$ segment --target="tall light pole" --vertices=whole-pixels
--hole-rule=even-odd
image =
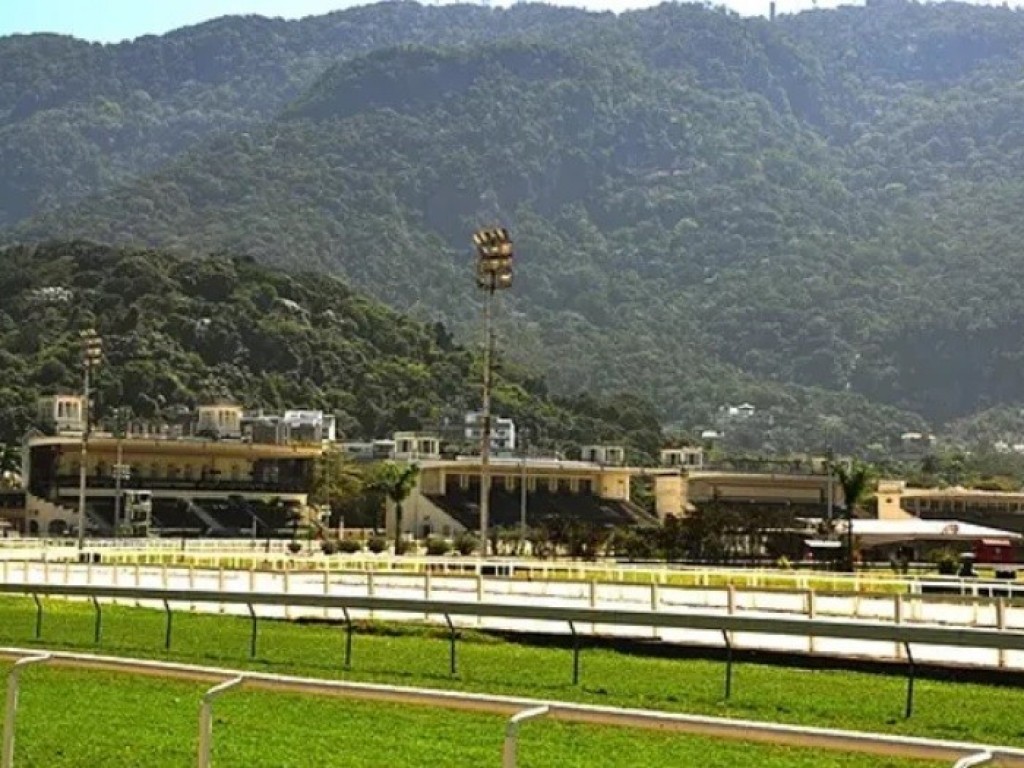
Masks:
[[[114,537],[118,539],[121,526],[122,511],[124,511],[126,527],[134,528],[127,510],[123,510],[122,482],[130,479],[130,467],[123,463],[123,441],[126,430],[126,413],[124,408],[118,408],[115,412],[115,425],[117,442],[116,455],[116,462],[114,466],[115,490],[114,525]]]
[[[477,253],[476,274],[478,287],[484,291],[485,351],[484,358],[482,408],[480,500],[480,522],[481,556],[487,556],[489,521],[490,479],[489,468],[491,437],[491,405],[490,401],[493,357],[494,352],[493,313],[492,305],[496,291],[510,288],[512,284],[512,266],[513,252],[512,243],[508,230],[503,228],[486,228],[475,231],[473,238]]]
[[[93,368],[99,365],[102,357],[102,341],[94,329],[87,329],[80,332],[82,351],[83,373],[82,429],[81,450],[79,474],[79,497],[77,543],[79,551],[84,548],[86,509],[87,462],[89,436],[91,427],[90,388],[90,375]]]
[[[521,471],[520,494],[520,547],[524,547],[527,537],[528,530],[527,523],[527,467],[528,449],[526,443],[526,438],[527,432],[524,428],[520,433],[520,440],[522,441],[521,452]]]

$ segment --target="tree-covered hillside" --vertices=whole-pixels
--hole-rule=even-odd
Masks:
[[[102,45],[55,35],[21,35],[0,38],[0,201],[0,227],[73,200],[162,165],[182,151],[230,131],[241,131],[268,119],[311,84],[334,62],[379,48],[409,43],[452,44],[480,41],[511,34],[526,33],[541,24],[545,30],[564,26],[569,33],[587,20],[582,11],[526,8],[495,14],[476,6],[425,8],[413,3],[389,3],[294,21],[256,17],[227,17],[159,36],[148,36],[114,45]]]
[[[525,23],[511,24],[511,11],[451,10],[449,39],[395,47],[392,39],[332,65],[272,119],[198,145],[161,169],[66,210],[38,215],[7,233],[8,240],[71,235],[176,248],[229,249],[275,264],[334,272],[388,303],[425,318],[444,318],[465,334],[477,321],[466,243],[474,226],[497,220],[513,228],[520,267],[502,328],[518,361],[542,366],[556,391],[635,391],[656,401],[664,420],[711,427],[719,404],[749,400],[766,416],[761,439],[774,447],[821,446],[828,431],[862,444],[967,416],[998,404],[1024,402],[1021,260],[1024,153],[1024,13],[958,4],[920,5],[893,0],[865,7],[807,13],[768,22],[692,5],[668,5],[618,16],[574,15],[539,6],[515,6]],[[482,18],[505,24],[485,45],[474,34]],[[471,45],[446,45],[462,29]],[[384,7],[362,8],[365,20]]]
[[[480,372],[478,356],[454,343],[442,324],[422,325],[355,292],[340,280],[312,274],[286,273],[259,266],[250,259],[216,255],[198,258],[75,242],[0,250],[0,365],[5,373],[0,389],[0,442],[14,441],[31,425],[37,395],[59,391],[78,391],[81,385],[79,330],[93,326],[103,338],[105,357],[97,376],[97,417],[108,415],[113,407],[128,406],[138,418],[168,419],[178,408],[225,396],[254,409],[319,408],[337,415],[340,429],[349,439],[387,436],[392,430],[430,428],[447,418],[458,423],[465,411],[479,406]],[[652,408],[635,397],[550,398],[542,381],[499,364],[495,409],[516,418],[538,438],[563,448],[591,441],[621,439],[648,456],[658,448],[659,425]]]

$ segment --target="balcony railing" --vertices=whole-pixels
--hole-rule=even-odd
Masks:
[[[298,493],[307,493],[310,489],[310,482],[300,478],[287,478],[275,480],[263,480],[216,478],[151,478],[134,476],[121,482],[121,488],[127,490],[143,489],[148,490],[213,491],[228,494],[233,492]],[[92,488],[112,489],[116,487],[116,480],[109,476],[89,475],[87,479],[87,487]],[[63,474],[57,476],[56,482],[59,487],[78,486],[79,478],[77,474]]]

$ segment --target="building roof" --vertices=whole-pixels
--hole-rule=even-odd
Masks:
[[[937,519],[929,520],[914,518],[896,520],[856,519],[852,520],[854,536],[860,538],[867,547],[891,543],[911,541],[976,541],[988,539],[1021,540],[1023,535],[1017,533],[952,519]]]
[[[322,448],[317,444],[294,443],[285,445],[246,442],[239,440],[210,440],[186,437],[179,438],[143,437],[129,436],[120,441],[125,452],[161,455],[235,455],[243,457],[259,457],[271,459],[304,458],[314,458],[322,454]],[[33,436],[26,441],[29,449],[44,446],[59,446],[77,450],[81,442],[78,436],[61,435],[57,436]],[[100,451],[114,451],[119,441],[113,435],[93,433],[89,444]]]
[[[619,465],[611,465],[585,461],[568,460],[545,457],[521,457],[491,456],[489,463],[492,472],[520,471],[525,463],[526,469],[531,471],[569,475],[624,474],[641,476],[670,475],[678,474],[678,468],[654,467],[635,467]],[[454,459],[426,460],[420,463],[421,469],[441,469],[453,472],[479,473],[481,461],[479,456],[460,456]]]
[[[1023,501],[1024,501],[1024,491],[997,491],[967,488],[956,486],[945,488],[922,488],[883,486],[879,488],[879,494],[886,494],[899,495],[905,498],[918,498],[960,500]]]

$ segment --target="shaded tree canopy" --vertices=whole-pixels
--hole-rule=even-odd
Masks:
[[[445,418],[460,420],[466,411],[479,406],[479,355],[458,345],[437,346],[437,328],[409,319],[358,293],[339,279],[311,273],[288,273],[258,265],[250,259],[223,255],[184,257],[161,252],[74,242],[0,249],[0,357],[6,377],[0,387],[0,441],[16,442],[35,419],[35,399],[42,394],[79,390],[81,382],[79,330],[93,326],[103,339],[104,358],[94,377],[97,418],[113,418],[118,407],[128,408],[136,419],[167,420],[179,410],[216,398],[229,398],[250,409],[317,408],[336,415],[341,434],[350,439],[382,437],[397,429],[433,429]],[[495,389],[495,408],[516,418],[528,416],[551,441],[570,445],[624,435],[637,450],[652,451],[657,447],[658,423],[650,405],[638,422],[636,408],[621,422],[614,407],[601,400],[551,399],[537,380],[512,369],[499,369]]]

